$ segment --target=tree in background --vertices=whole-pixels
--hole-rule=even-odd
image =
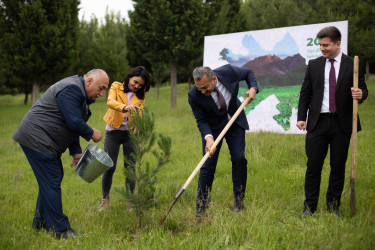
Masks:
[[[99,25],[98,21],[95,17],[91,17],[89,22],[81,20],[79,26],[79,30],[76,49],[74,64],[72,65],[71,74],[77,74],[82,75],[89,70],[97,67],[97,63],[100,59],[100,48],[97,40]]]
[[[89,22],[82,20],[80,24],[80,31],[77,44],[75,64],[72,71],[81,75],[94,68],[100,68],[106,71],[110,79],[110,82],[117,81],[121,81],[126,72],[130,69],[126,57],[127,50],[126,47],[126,30],[125,32],[126,22],[119,14],[116,15],[112,12],[107,11],[104,19],[104,23],[100,26],[95,16],[91,18]]]
[[[159,134],[158,139],[154,130],[154,119],[153,114],[149,113],[148,109],[144,108],[141,113],[139,112],[131,114],[134,133],[130,133],[131,142],[133,146],[134,151],[129,158],[125,160],[128,166],[132,166],[132,168],[124,168],[124,173],[127,178],[133,180],[135,183],[135,189],[133,194],[129,188],[118,190],[123,196],[130,209],[136,213],[137,219],[136,236],[141,225],[142,218],[147,210],[157,205],[158,199],[158,193],[156,187],[156,175],[162,166],[169,162],[171,143],[171,139],[170,137]],[[157,160],[152,162],[146,160],[148,153],[152,153]],[[154,146],[157,139],[157,150]]]
[[[178,66],[185,65],[195,58],[199,57],[202,51],[203,39],[207,29],[207,18],[204,3],[200,0],[193,0],[189,1],[179,0],[170,1],[158,0],[144,1],[146,0],[135,0],[134,11],[129,13],[130,24],[129,35],[133,36],[133,42],[137,48],[128,47],[129,51],[139,51],[136,56],[139,56],[149,62],[154,71],[156,64],[165,65],[170,69],[171,95],[171,108],[175,109],[177,105],[177,70]]]
[[[343,20],[348,19],[349,26],[348,39],[348,54],[353,57],[358,54],[361,64],[366,67],[366,78],[369,79],[369,67],[370,63],[375,63],[375,2],[372,0],[367,0],[359,2],[349,1],[340,2],[336,0],[330,4],[330,10],[332,14],[338,17],[337,19]]]
[[[45,0],[2,0],[0,7],[3,20],[2,25],[5,25],[5,33],[2,34],[0,42],[4,65],[9,73],[11,79],[21,84],[25,97],[25,103],[27,102],[27,98],[29,91],[32,85],[32,103],[35,103],[39,96],[40,87],[60,79],[69,67],[75,46],[78,23],[78,0],[67,0],[63,1]]]
[[[107,71],[111,80],[120,80],[130,67],[142,65],[149,69],[158,88],[170,75],[171,91],[171,107],[176,108],[176,98],[177,80],[189,81],[193,68],[202,64],[204,36],[254,30],[337,21],[349,20],[348,55],[359,55],[361,65],[366,65],[367,77],[370,71],[374,72],[375,60],[375,7],[374,0],[365,0],[360,2],[345,0],[286,0],[281,2],[276,0],[207,0],[203,1],[197,0],[186,1],[138,0],[134,1],[134,11],[129,12],[129,24],[118,15],[107,12],[105,20],[100,24],[94,15],[89,23],[82,20],[78,25],[78,0],[53,1],[49,0],[1,0],[0,8],[0,94],[24,92],[26,104],[30,93],[34,85],[34,102],[38,97],[39,88],[52,83],[67,75],[78,74],[82,75],[92,68],[102,68]],[[177,68],[179,75],[177,79]]]
[[[267,1],[263,0],[245,0],[242,6],[241,11],[246,21],[246,26],[247,30],[257,30],[273,28],[290,26],[297,25],[306,24],[306,19],[308,18],[312,19],[313,18],[311,14],[313,12],[307,1],[301,1],[300,5],[296,4],[296,0],[283,0],[285,1],[271,0]]]
[[[206,8],[208,13],[210,13],[208,22],[209,28],[207,35],[212,35],[230,33],[246,31],[246,19],[243,12],[239,11],[241,10],[242,0],[209,0]]]
[[[129,64],[133,67],[140,65],[142,65],[147,68],[150,72],[154,81],[155,81],[157,90],[157,98],[159,98],[159,89],[161,85],[163,79],[165,79],[168,74],[168,69],[163,60],[161,60],[158,53],[155,54],[150,52],[148,49],[148,35],[143,31],[147,28],[147,32],[153,32],[149,29],[148,25],[149,19],[144,17],[148,16],[149,9],[152,5],[147,1],[138,1],[134,6],[134,11],[129,11],[129,17],[130,21],[126,28],[127,32],[126,39],[128,50],[127,57]]]

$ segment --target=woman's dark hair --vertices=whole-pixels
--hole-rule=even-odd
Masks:
[[[127,93],[131,91],[129,87],[129,82],[132,77],[137,76],[142,78],[144,82],[144,84],[141,89],[137,90],[135,93],[136,96],[140,99],[144,99],[145,95],[145,92],[148,92],[150,88],[150,78],[149,74],[145,68],[146,67],[141,66],[137,66],[129,71],[124,77],[122,81],[124,85],[124,92]]]

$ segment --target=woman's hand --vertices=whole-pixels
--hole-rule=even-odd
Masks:
[[[124,106],[123,110],[124,114],[126,112],[130,112],[128,111],[132,112],[136,112],[140,107],[136,105],[127,105],[125,106]]]

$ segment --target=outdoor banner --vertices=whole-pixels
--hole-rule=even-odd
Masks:
[[[335,22],[261,30],[210,36],[205,36],[204,45],[204,66],[208,66],[213,69],[229,63],[236,66],[249,68],[254,71],[260,91],[253,102],[245,108],[245,111],[250,128],[249,132],[267,131],[271,132],[296,134],[305,132],[299,130],[296,126],[299,95],[308,61],[321,56],[319,41],[316,36],[321,29],[327,26],[336,26],[342,34],[341,45],[341,51],[347,55],[348,35],[348,21]],[[247,84],[242,81],[238,97],[242,101],[247,90]]]

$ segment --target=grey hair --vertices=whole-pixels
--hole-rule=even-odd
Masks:
[[[204,66],[200,67],[196,67],[193,71],[193,77],[194,81],[199,81],[204,77],[202,76],[206,75],[208,79],[212,79],[212,78],[214,75],[214,73],[211,68]]]
[[[93,69],[89,71],[84,75],[87,77],[92,77],[94,81],[96,81],[98,77],[99,78],[102,74],[108,75],[107,74],[104,70],[100,69]]]

